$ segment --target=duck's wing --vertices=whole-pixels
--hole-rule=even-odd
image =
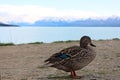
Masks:
[[[53,54],[51,57],[44,61],[48,64],[52,64],[61,63],[59,62],[64,61],[72,58],[73,57],[78,55],[81,50],[82,52],[82,49],[78,46],[71,46],[73,47],[66,48],[57,53]]]

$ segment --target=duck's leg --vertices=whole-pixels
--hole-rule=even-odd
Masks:
[[[71,75],[70,76],[75,79],[78,79],[82,77],[78,76],[77,76],[74,70],[71,70]]]

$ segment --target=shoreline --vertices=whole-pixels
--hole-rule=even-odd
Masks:
[[[18,43],[11,42],[3,43],[5,42],[0,42],[0,46],[7,46],[12,45],[16,45],[29,44],[47,44],[47,42],[42,42],[44,41],[40,42],[42,41],[39,42],[40,41],[35,42],[22,43],[16,44]],[[62,41],[58,41],[48,42],[48,44],[55,43],[66,43],[75,42],[79,42],[79,40],[60,40]],[[116,40],[120,40],[120,38],[114,38],[110,39],[105,39],[93,40],[94,41],[105,41]]]

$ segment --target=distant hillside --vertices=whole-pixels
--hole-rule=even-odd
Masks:
[[[15,25],[7,24],[0,22],[0,26],[17,26],[19,25]]]
[[[62,19],[55,20],[51,18],[52,19],[48,19],[46,20],[47,19],[41,20],[39,20],[32,24],[26,23],[22,22],[24,23],[17,23],[18,25],[25,26],[97,26],[95,27],[99,26],[103,26],[108,27],[106,26],[116,27],[120,27],[120,17],[110,17],[106,19],[98,19],[100,18],[96,19],[91,18],[85,19],[81,19],[72,21],[66,20],[62,20],[64,19],[60,20]]]

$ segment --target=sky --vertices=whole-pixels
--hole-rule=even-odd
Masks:
[[[0,22],[10,23],[13,22],[17,23],[20,22],[27,22],[32,24],[33,23],[38,20],[47,19],[52,18],[58,20],[58,19],[71,20],[81,19],[92,18],[106,18],[112,16],[120,16],[120,0],[1,0],[0,3]]]

